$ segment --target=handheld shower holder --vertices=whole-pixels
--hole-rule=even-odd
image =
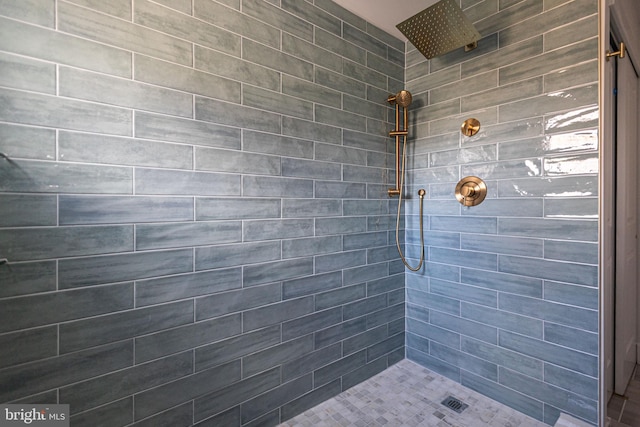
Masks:
[[[397,94],[388,96],[387,101],[388,102],[395,105],[395,129],[389,132],[389,136],[395,137],[396,179],[396,183],[395,188],[388,189],[388,196],[391,197],[400,195],[401,190],[401,175],[404,171],[401,165],[401,157],[400,150],[401,142],[401,137],[403,137],[405,142],[408,135],[408,108],[412,101],[412,96],[410,92],[406,90],[400,90]],[[403,107],[403,128],[400,127],[400,107]]]

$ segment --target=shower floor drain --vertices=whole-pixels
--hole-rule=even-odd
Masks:
[[[449,396],[440,403],[444,405],[458,413],[461,413],[469,406],[460,400],[451,396]]]

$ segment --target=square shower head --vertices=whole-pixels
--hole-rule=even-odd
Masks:
[[[464,14],[458,5],[456,0],[440,0],[439,2],[404,21],[396,26],[418,50],[428,59],[444,54],[461,47],[473,44],[480,39],[480,35],[473,25]]]

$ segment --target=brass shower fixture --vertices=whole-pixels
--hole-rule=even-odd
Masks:
[[[467,176],[460,180],[456,186],[455,191],[455,197],[461,204],[468,207],[480,204],[485,199],[487,192],[487,187],[485,182],[481,178],[474,176]]]
[[[420,52],[428,59],[447,53],[460,47],[465,47],[465,52],[477,48],[477,43],[481,36],[470,21],[465,15],[458,4],[458,0],[440,0],[435,4],[404,21],[396,26],[416,48]]]
[[[410,92],[405,90],[401,90],[397,94],[388,96],[387,101],[395,105],[395,129],[389,132],[390,136],[395,138],[396,176],[396,187],[387,190],[390,197],[397,195],[398,199],[396,225],[396,246],[402,261],[407,268],[412,271],[416,271],[420,270],[424,262],[425,257],[423,224],[423,203],[426,192],[423,188],[418,191],[420,207],[420,233],[421,251],[419,263],[415,268],[408,264],[402,250],[399,240],[399,230],[403,191],[406,160],[406,145],[408,134],[408,108],[412,101],[412,96]],[[403,124],[402,129],[400,126],[400,107],[403,107]],[[402,137],[402,148],[400,141]]]
[[[461,126],[461,133],[466,136],[469,137],[474,136],[479,132],[480,128],[480,123],[477,119],[473,118],[472,118],[465,120]]]
[[[388,190],[388,194],[390,197],[400,195],[401,189],[401,178],[400,173],[401,169],[400,138],[403,137],[406,145],[406,138],[408,135],[408,108],[412,101],[412,96],[410,92],[406,90],[401,90],[395,95],[388,95],[387,102],[395,105],[395,129],[389,132],[389,136],[395,137],[396,179],[396,187]],[[403,127],[400,129],[400,107],[403,107]]]

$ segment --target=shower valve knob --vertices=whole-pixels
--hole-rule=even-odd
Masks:
[[[455,189],[455,196],[458,201],[465,206],[475,206],[481,203],[485,199],[487,191],[487,186],[483,180],[474,176],[468,176],[459,181]]]
[[[462,195],[465,199],[469,197],[473,197],[476,191],[476,188],[475,188],[470,185],[464,185],[461,189],[460,191]]]

